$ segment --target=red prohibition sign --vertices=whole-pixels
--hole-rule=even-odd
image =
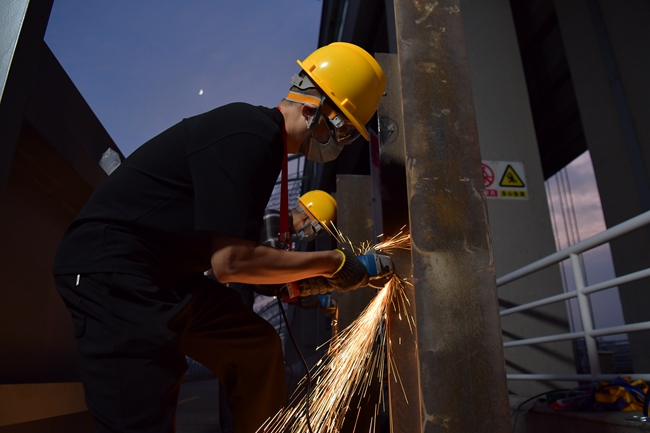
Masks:
[[[487,165],[483,163],[482,165],[482,169],[484,182],[484,187],[488,187],[492,185],[494,181],[494,173],[492,169]]]

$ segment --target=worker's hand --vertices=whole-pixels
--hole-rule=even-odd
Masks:
[[[343,256],[343,262],[339,268],[331,277],[327,278],[327,283],[333,287],[336,291],[347,291],[356,289],[367,285],[369,281],[369,275],[363,263],[350,251],[343,249],[338,249],[334,251],[340,252]]]
[[[369,281],[369,276],[365,266],[352,252],[345,250],[335,250],[343,256],[343,261],[340,267],[331,277],[327,278],[320,276],[305,279],[298,282],[300,289],[300,297],[313,295],[324,294],[334,291],[347,291],[356,289],[367,285]]]
[[[320,276],[305,279],[298,282],[300,289],[300,296],[302,297],[328,293],[336,289],[329,283],[327,278]]]

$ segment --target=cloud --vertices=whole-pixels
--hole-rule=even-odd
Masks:
[[[555,175],[546,181],[547,194],[558,250],[562,249],[602,232],[606,229],[602,207],[589,152],[587,151]],[[625,323],[617,287],[591,294],[590,297],[594,320],[596,327],[618,326]],[[609,244],[604,244],[582,254],[583,266],[587,285],[591,285],[615,278],[615,273]],[[568,303],[573,330],[578,331],[582,330],[580,315],[577,302],[574,298]],[[566,290],[571,291],[575,290],[572,268],[568,260],[561,265],[566,279]]]
[[[587,151],[577,158],[570,164],[555,175],[546,181],[547,194],[556,236],[556,243],[559,250],[604,231],[606,227],[602,207],[589,152]]]

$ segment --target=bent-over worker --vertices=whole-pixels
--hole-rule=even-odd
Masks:
[[[186,355],[207,367],[225,384],[236,433],[251,433],[285,404],[284,366],[281,347],[275,330],[241,301],[241,297],[224,283],[279,284],[300,281],[307,294],[324,290],[353,290],[368,283],[367,271],[350,251],[289,252],[258,244],[264,210],[280,172],[285,153],[302,153],[317,163],[336,159],[343,147],[361,135],[369,139],[365,125],[375,112],[385,88],[385,75],[374,58],[356,45],[336,42],[316,50],[298,65],[303,69],[291,80],[291,90],[275,109],[235,102],[183,120],[139,147],[98,187],[67,230],[57,252],[54,268],[56,286],[72,315],[87,406],[94,419],[96,432],[173,432],[178,391],[187,366]],[[211,269],[218,282],[204,276],[205,269]]]

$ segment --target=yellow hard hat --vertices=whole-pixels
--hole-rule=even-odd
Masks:
[[[302,208],[309,216],[318,220],[323,225],[326,230],[330,230],[330,224],[336,220],[337,212],[337,202],[331,195],[324,191],[320,190],[312,190],[299,197],[299,201]]]
[[[385,89],[386,79],[384,72],[376,60],[365,50],[353,44],[342,42],[334,42],[315,51],[302,61],[296,61],[316,85],[318,85],[352,123],[366,140],[371,140],[365,125],[376,111]]]

